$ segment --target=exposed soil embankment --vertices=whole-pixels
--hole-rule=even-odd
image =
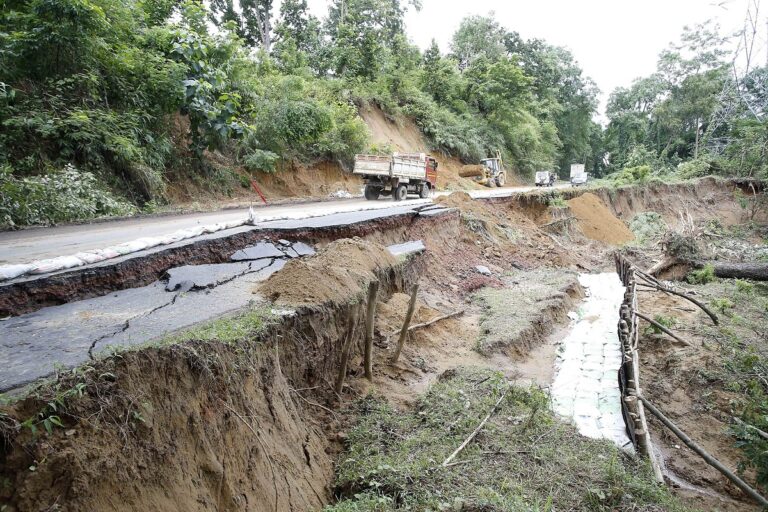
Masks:
[[[690,219],[696,221],[702,219],[718,219],[720,223],[727,226],[739,224],[745,221],[747,213],[739,204],[739,196],[745,193],[741,185],[735,181],[713,178],[704,178],[684,183],[670,184],[653,182],[647,184],[621,187],[615,189],[601,188],[588,191],[599,197],[619,219],[629,222],[636,214],[651,211],[659,213],[670,226],[679,226]],[[580,189],[570,189],[563,194],[567,199],[583,193]]]
[[[358,357],[358,346],[364,334],[356,303],[363,299],[351,290],[344,299],[304,308],[275,322],[267,311],[251,311],[238,318],[221,322],[188,341],[121,353],[62,376],[24,400],[0,411],[0,423],[5,441],[0,449],[0,475],[8,484],[0,488],[0,505],[19,512],[46,510],[74,511],[91,510],[311,510],[321,508],[330,498],[333,453],[339,448],[333,440],[339,426],[336,415],[328,408],[335,399],[329,384],[338,368],[342,344],[351,328],[353,357]],[[411,264],[379,265],[360,265],[360,273],[379,280],[382,299],[414,282]],[[385,252],[383,248],[356,241],[366,251]]]

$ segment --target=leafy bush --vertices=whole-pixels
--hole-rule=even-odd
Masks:
[[[749,295],[753,294],[755,290],[755,286],[752,282],[745,280],[740,279],[736,279],[734,282],[737,292],[744,294]]]
[[[654,315],[654,320],[660,325],[667,328],[672,328],[676,323],[676,319],[670,316]],[[658,326],[651,324],[646,327],[644,332],[647,334],[662,334],[663,332]]]
[[[644,212],[635,216],[630,222],[629,226],[639,244],[644,244],[651,240],[659,238],[662,235],[669,229],[661,215],[656,212]]]
[[[72,165],[68,165],[63,170],[39,176],[23,178],[14,178],[9,167],[0,167],[0,226],[5,227],[39,224],[45,225],[112,215],[129,215],[136,211],[135,207],[117,199],[109,192],[99,185],[93,174],[79,171]]]
[[[619,172],[612,174],[608,177],[615,185],[627,185],[641,183],[645,183],[648,179],[651,172],[650,166],[646,165],[642,165],[634,167],[626,167]]]
[[[710,264],[709,264],[700,269],[691,271],[686,277],[686,280],[691,284],[696,284],[701,285],[709,283],[715,280],[714,267]]]
[[[683,179],[688,179],[706,176],[712,173],[712,162],[706,159],[699,158],[678,164],[676,172],[677,176]]]
[[[717,298],[712,301],[712,305],[716,310],[725,315],[729,315],[731,310],[735,307],[734,303],[730,299],[726,298]]]

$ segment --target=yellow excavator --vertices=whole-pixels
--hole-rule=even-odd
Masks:
[[[459,173],[460,177],[470,178],[477,183],[490,187],[496,186],[501,187],[505,185],[507,176],[503,164],[500,151],[496,150],[496,157],[483,159],[479,165],[465,165]]]

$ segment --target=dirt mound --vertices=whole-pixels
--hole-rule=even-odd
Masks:
[[[331,243],[311,258],[294,259],[287,263],[283,269],[274,274],[266,281],[259,285],[258,292],[276,302],[287,304],[321,304],[329,302],[344,303],[351,297],[363,291],[363,286],[375,278],[374,272],[397,266],[398,260],[382,246],[356,238],[339,240]]]
[[[446,196],[441,196],[435,199],[435,202],[440,204],[446,207],[459,207],[473,200],[469,194],[465,192],[454,192]]]
[[[566,202],[577,220],[582,231],[588,238],[614,245],[621,245],[634,239],[634,235],[624,223],[616,217],[598,197],[591,193],[585,193]]]

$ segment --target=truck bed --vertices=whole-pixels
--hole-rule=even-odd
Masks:
[[[392,158],[392,176],[419,179],[423,180],[426,179],[426,155],[423,153],[395,153]]]
[[[373,176],[385,176],[389,177],[391,175],[392,161],[391,157],[387,156],[371,155],[356,155],[354,165],[353,174]]]

